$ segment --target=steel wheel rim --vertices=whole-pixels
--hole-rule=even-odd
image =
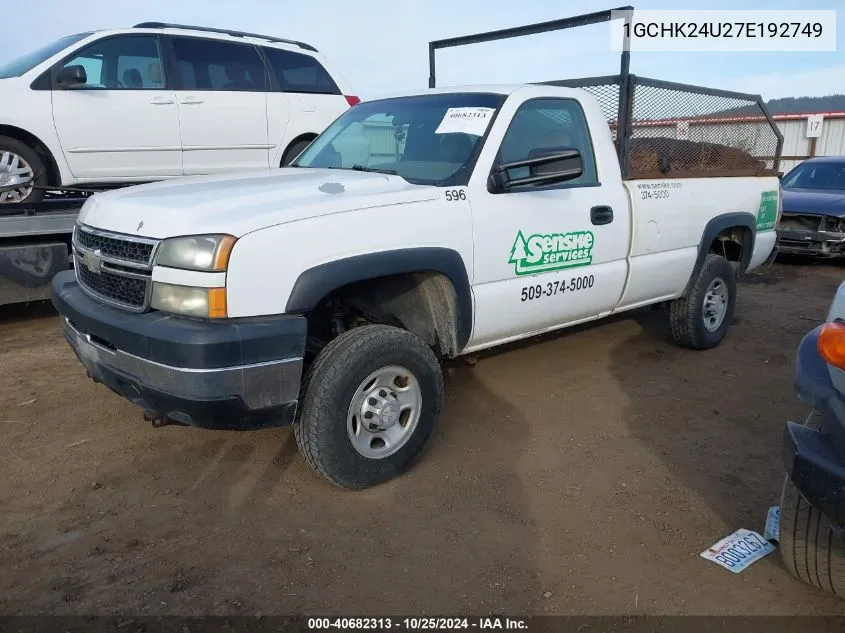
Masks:
[[[705,293],[703,303],[703,321],[705,329],[710,332],[715,332],[723,323],[727,313],[729,299],[729,295],[727,285],[722,278],[718,277],[711,281]]]
[[[355,451],[364,457],[371,459],[384,459],[395,453],[405,445],[413,434],[418,424],[421,412],[422,394],[419,382],[412,372],[401,366],[387,366],[373,372],[362,381],[352,398],[347,415],[347,434]]]
[[[34,173],[32,168],[24,158],[10,151],[0,151],[0,204],[20,202],[26,199],[34,189]]]

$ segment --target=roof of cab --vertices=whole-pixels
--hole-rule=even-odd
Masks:
[[[446,87],[413,89],[379,96],[368,101],[393,98],[432,94],[477,93],[497,94],[507,96],[518,90],[533,88],[547,90],[552,94],[564,96],[582,95],[583,91],[575,88],[563,87],[552,85],[529,83],[521,84],[486,84],[450,86]]]

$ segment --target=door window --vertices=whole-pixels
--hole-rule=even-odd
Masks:
[[[81,65],[86,70],[87,82],[73,89],[148,90],[160,90],[164,88],[164,77],[157,36],[128,36],[104,39],[84,48],[70,60],[64,63],[62,67]]]
[[[598,184],[594,154],[589,132],[584,114],[578,102],[571,99],[542,98],[528,101],[519,108],[514,116],[502,141],[497,159],[497,165],[566,149],[576,149],[580,151],[583,163],[583,174],[579,178],[565,182],[564,186],[586,186]],[[526,177],[530,174],[528,166],[509,171],[511,179]]]
[[[340,94],[340,90],[327,71],[314,57],[285,50],[265,47],[264,52],[267,57],[280,84],[282,92],[322,94]]]
[[[267,90],[267,71],[259,54],[253,46],[220,41],[195,38],[173,38],[173,46],[181,81],[181,88],[185,90],[218,91],[257,91],[262,92]]]

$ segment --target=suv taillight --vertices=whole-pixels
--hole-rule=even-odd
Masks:
[[[356,96],[345,95],[345,99],[346,99],[350,107],[352,107],[356,105],[361,102],[360,98]]]

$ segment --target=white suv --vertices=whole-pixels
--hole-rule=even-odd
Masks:
[[[287,164],[339,115],[359,101],[338,72],[328,70],[325,58],[309,44],[249,33],[153,22],[126,29],[91,32],[68,36],[0,67],[0,203],[38,201],[47,187],[147,182],[185,175],[198,175],[240,169],[271,168]]]

